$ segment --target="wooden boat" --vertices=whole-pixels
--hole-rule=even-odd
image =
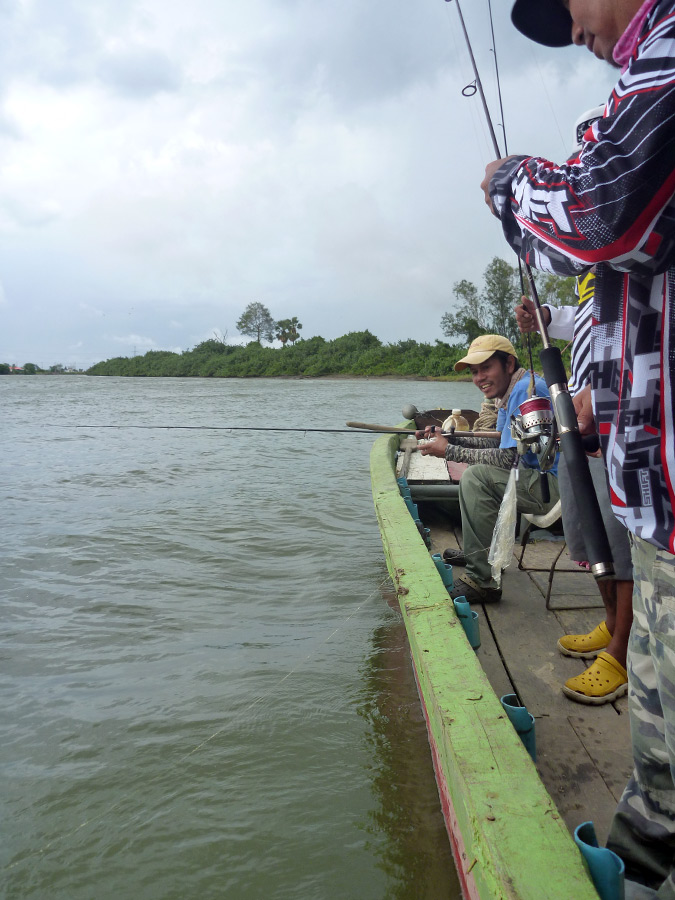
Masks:
[[[397,474],[406,476],[410,488],[412,500],[416,503],[430,503],[446,511],[451,517],[459,519],[459,479],[466,466],[461,464],[447,464],[442,460],[431,457],[424,457],[410,452],[417,442],[413,437],[402,442],[402,457],[398,460]],[[450,409],[433,409],[418,414],[403,426],[423,429],[429,425],[439,426],[452,414]],[[462,409],[461,413],[472,427],[478,415],[475,410]]]
[[[482,642],[478,652],[471,649],[439,574],[400,493],[395,471],[401,436],[378,437],[371,452],[371,477],[374,502],[389,570],[407,630],[414,671],[425,716],[442,808],[465,898],[521,898],[525,900],[584,900],[598,897],[570,833],[577,824],[593,819],[600,841],[604,841],[616,803],[627,780],[631,766],[625,698],[602,707],[589,707],[571,702],[559,690],[563,681],[585,669],[587,662],[560,656],[555,645],[561,633],[590,630],[602,617],[600,597],[592,577],[571,563],[563,567],[548,609],[544,601],[544,572],[510,566],[504,574],[502,602],[478,607]],[[502,708],[499,697],[514,691],[536,719],[537,765],[532,761]],[[432,553],[457,543],[462,531],[435,506],[420,507],[421,517],[431,531]],[[534,563],[543,550],[528,548]]]

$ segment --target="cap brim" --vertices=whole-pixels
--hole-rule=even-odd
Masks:
[[[478,365],[492,357],[496,351],[493,349],[483,351],[477,351],[468,355],[454,364],[454,370],[458,372],[463,370],[472,365]]]
[[[515,0],[511,15],[512,22],[521,33],[530,39],[545,46],[554,47],[562,47],[572,44],[571,30],[572,26],[572,20],[569,11],[565,8],[560,0]]]

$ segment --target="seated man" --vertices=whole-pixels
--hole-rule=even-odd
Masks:
[[[483,335],[473,341],[466,356],[454,365],[456,372],[470,367],[474,383],[487,399],[494,399],[498,408],[496,430],[501,432],[501,439],[434,437],[431,428],[416,435],[432,437],[430,443],[421,448],[421,453],[470,464],[460,479],[459,492],[463,538],[463,551],[445,551],[444,558],[454,565],[466,565],[465,575],[455,579],[452,597],[464,595],[469,602],[489,602],[501,599],[501,589],[493,578],[488,554],[497,517],[507,484],[510,470],[518,460],[517,506],[520,512],[540,515],[549,511],[559,500],[556,464],[546,474],[540,471],[536,455],[531,450],[518,459],[516,444],[510,432],[510,418],[527,398],[531,375],[520,367],[514,347],[506,338],[496,335]],[[548,388],[541,377],[535,376],[536,396],[549,396]]]

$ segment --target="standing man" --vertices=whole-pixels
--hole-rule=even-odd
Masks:
[[[531,265],[563,275],[575,275],[596,266],[591,352],[591,381],[595,418],[609,472],[613,511],[630,530],[635,584],[633,599],[634,621],[628,653],[629,703],[635,768],[615,815],[608,845],[624,859],[628,878],[639,883],[635,897],[675,898],[675,426],[673,409],[675,374],[675,0],[515,0],[512,17],[517,28],[531,39],[551,47],[577,43],[622,71],[605,108],[605,116],[589,128],[577,163],[559,166],[533,156],[512,157],[490,163],[482,186],[489,206],[500,219],[508,243]],[[581,424],[592,419],[589,392],[584,392],[577,407]]]
[[[545,474],[540,471],[536,455],[530,449],[519,455],[517,444],[510,431],[510,418],[518,412],[519,405],[528,399],[531,378],[529,373],[519,365],[515,349],[508,339],[497,335],[482,335],[473,341],[466,355],[454,365],[456,371],[470,369],[474,383],[487,399],[494,400],[498,410],[496,428],[501,434],[500,439],[484,438],[461,439],[461,446],[453,442],[453,436],[446,437],[438,436],[420,450],[423,455],[433,455],[447,460],[470,464],[462,475],[459,486],[463,547],[462,551],[446,550],[443,555],[446,561],[457,566],[466,565],[465,575],[455,579],[451,597],[465,596],[469,602],[493,602],[501,599],[501,587],[493,577],[488,554],[498,514],[508,482],[511,468],[518,464],[517,505],[518,511],[540,515],[546,513],[558,502],[557,459]],[[540,376],[534,378],[537,396],[549,397],[548,387]],[[430,431],[417,433],[417,437],[429,435]]]

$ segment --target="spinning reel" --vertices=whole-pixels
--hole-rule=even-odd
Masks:
[[[551,468],[554,463],[555,455],[559,448],[557,425],[550,398],[536,396],[523,402],[518,408],[518,414],[511,416],[511,434],[518,444],[518,451],[521,455],[529,450],[533,451],[537,455],[540,469],[544,472]]]

